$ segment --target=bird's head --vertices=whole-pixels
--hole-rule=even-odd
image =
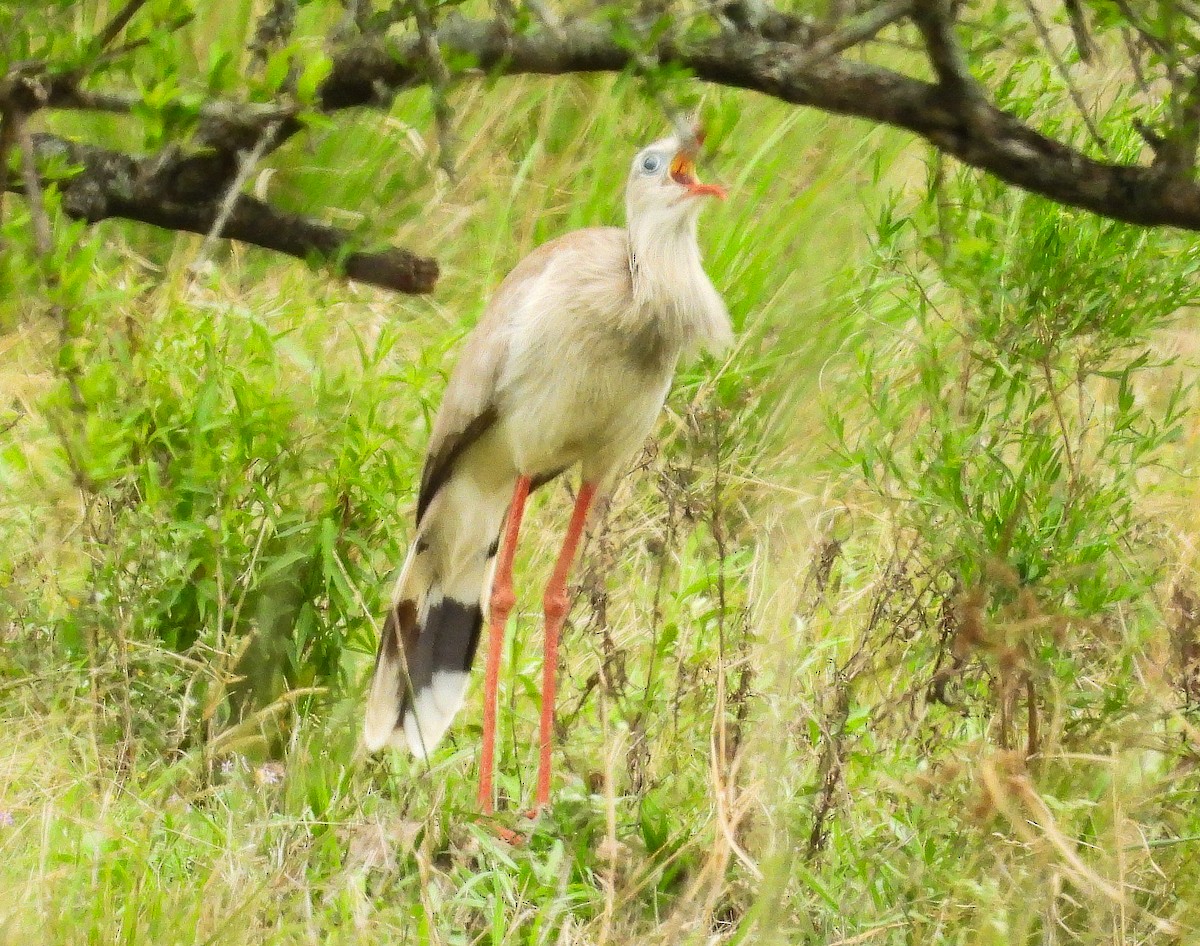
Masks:
[[[707,197],[726,198],[726,191],[720,185],[703,183],[697,178],[695,162],[699,148],[703,141],[703,132],[697,129],[690,141],[682,142],[674,137],[663,139],[641,150],[634,159],[626,188],[626,205],[629,224],[655,228],[674,229],[686,227],[694,222]]]

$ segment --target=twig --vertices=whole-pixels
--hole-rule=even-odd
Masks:
[[[560,18],[547,6],[540,0],[525,0],[525,4],[542,26],[546,28],[552,35],[560,38],[564,35]]]
[[[1140,92],[1148,97],[1150,93],[1149,85],[1145,76],[1141,60],[1141,54],[1135,45],[1129,28],[1123,27],[1119,30],[1128,59]]]
[[[1064,0],[1064,5],[1080,57],[1083,62],[1090,64],[1094,56],[1094,47],[1088,29],[1084,12],[1080,4],[1080,0]]]
[[[192,272],[197,272],[207,257],[214,242],[222,232],[229,219],[234,207],[249,176],[262,158],[269,142],[278,130],[280,123],[274,122],[268,125],[251,151],[241,154],[238,170],[226,191],[215,218],[191,266]]]
[[[119,92],[92,92],[58,87],[52,84],[48,103],[50,107],[69,110],[96,111],[118,114],[130,114],[142,101],[141,96]]]
[[[824,36],[811,46],[802,60],[801,68],[807,68],[872,39],[886,27],[909,15],[913,7],[913,0],[888,0],[849,22],[839,29]]]
[[[851,679],[842,667],[839,675],[835,706],[832,714],[820,727],[824,741],[818,765],[821,781],[818,797],[814,805],[813,821],[806,847],[805,859],[811,861],[824,849],[828,833],[828,818],[834,807],[837,788],[841,782],[844,729],[849,716]]]
[[[268,149],[273,150],[304,126],[298,116],[301,107],[293,101],[254,103],[218,99],[200,104],[197,109],[199,122],[194,141],[196,148],[230,154],[255,147],[269,123],[278,122],[278,127],[268,142]],[[142,104],[144,98],[139,94],[117,91],[94,92],[81,90],[68,78],[51,76],[46,91],[46,107],[67,110],[97,111],[115,114],[134,114]]]
[[[93,61],[93,65],[101,65],[110,63],[128,54],[149,44],[149,37],[139,37],[109,49],[100,55]],[[184,22],[190,22],[192,17],[188,16]]]
[[[1112,0],[1125,17],[1129,27],[1137,33],[1145,44],[1160,56],[1167,68],[1170,78],[1174,81],[1177,75],[1178,58],[1174,49],[1142,24],[1126,0]]]
[[[506,23],[510,27],[515,24],[518,14],[516,7],[513,0],[494,0],[494,4],[498,17]]]
[[[372,0],[342,0],[345,7],[345,17],[353,27],[361,32],[366,29],[374,13]]]
[[[126,4],[115,14],[91,43],[91,51],[93,55],[97,55],[105,50],[108,46],[120,33],[148,0],[127,0]]]
[[[103,51],[95,55],[90,64],[91,68],[109,63],[118,59],[133,51],[149,44],[151,37],[138,37]],[[160,35],[173,33],[192,22],[195,18],[195,13],[189,10],[185,10],[172,20],[156,28],[155,33]],[[77,82],[82,76],[77,72],[70,76]]]
[[[1090,114],[1080,91],[1076,85],[1065,62],[1054,45],[1045,21],[1031,0],[1022,0],[1028,15],[1040,39],[1056,70],[1066,86],[1070,97],[1095,142],[1099,145],[1101,152],[1107,157],[1109,153],[1108,144]]]
[[[425,0],[412,0],[413,13],[417,26],[423,54],[430,71],[430,89],[438,138],[438,164],[449,179],[455,179],[455,144],[453,132],[453,114],[448,101],[447,94],[451,77],[438,43],[435,25]]]
[[[695,153],[700,150],[702,134],[696,122],[675,105],[665,93],[653,75],[662,66],[659,58],[654,53],[636,52],[634,58],[635,64],[640,75],[646,83],[655,102],[668,120],[682,149]]]
[[[1061,404],[1058,391],[1054,383],[1048,356],[1043,356],[1041,363],[1048,393],[1060,431],[1069,473],[1069,480],[1068,491],[1073,500],[1079,474],[1079,469],[1071,445],[1069,430]]]
[[[283,44],[293,31],[297,10],[297,0],[273,0],[271,7],[259,20],[256,26],[254,36],[249,45],[249,49],[257,64],[261,66],[265,63],[273,48]]]
[[[13,126],[15,122],[7,111],[0,110],[0,176],[7,178],[8,158],[15,142],[15,138]],[[4,216],[4,195],[7,189],[0,186],[0,228],[2,228]],[[3,249],[3,242],[0,238],[0,249]]]
[[[1161,168],[1166,176],[1175,179],[1189,178],[1195,164],[1198,145],[1200,145],[1200,73],[1190,66],[1187,79],[1179,76],[1172,82],[1171,94],[1168,104],[1172,114],[1172,126],[1160,139],[1160,147],[1156,149],[1154,166]]]

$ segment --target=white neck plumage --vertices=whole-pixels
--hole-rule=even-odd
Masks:
[[[703,268],[696,232],[697,214],[693,213],[632,217],[628,228],[630,268],[635,304],[644,317],[658,320],[663,337],[682,353],[705,349],[718,352],[731,342],[732,336],[727,308]]]

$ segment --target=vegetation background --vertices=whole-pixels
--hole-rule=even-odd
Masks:
[[[1114,223],[1004,188],[894,133],[722,89],[703,93],[711,176],[732,191],[701,225],[705,258],[738,326],[736,350],[682,371],[660,426],[586,541],[563,654],[556,803],[520,848],[503,844],[473,810],[479,708],[473,700],[432,764],[363,757],[356,739],[378,618],[407,540],[423,444],[457,345],[506,271],[536,244],[575,227],[618,222],[629,156],[665,129],[660,104],[628,77],[467,84],[454,91],[455,176],[441,170],[429,95],[402,95],[389,112],[342,119],[273,154],[247,184],[288,207],[337,206],[336,221],[437,255],[444,272],[432,297],[404,297],[337,280],[290,260],[125,223],[88,229],[63,217],[49,192],[54,241],[47,260],[35,254],[29,206],[10,198],[0,225],[0,635],[0,941],[14,943],[809,943],[833,944],[1192,943],[1200,922],[1200,593],[1196,586],[1200,437],[1194,237]],[[537,496],[518,562],[518,603],[501,683],[500,819],[519,827],[535,765],[540,593],[571,502],[566,483]],[[173,63],[139,132],[123,118],[49,114],[46,127],[148,145],[189,91],[240,73],[255,4],[196,5],[194,21],[138,54]],[[1024,113],[1063,93],[1058,72],[1032,59],[993,66],[1004,105]],[[37,49],[93,33],[102,4],[67,5],[28,40]],[[1092,77],[1110,106],[1099,126],[1116,151],[1140,149],[1119,83]],[[303,6],[296,50],[319,47],[324,5]]]

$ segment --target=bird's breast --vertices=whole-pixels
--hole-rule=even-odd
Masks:
[[[632,332],[610,324],[577,322],[563,330],[543,332],[521,344],[516,344],[502,383],[505,411],[505,434],[520,470],[534,476],[582,462],[585,471],[621,462],[644,442],[666,397],[678,352],[671,352],[665,339],[654,331]]]

